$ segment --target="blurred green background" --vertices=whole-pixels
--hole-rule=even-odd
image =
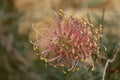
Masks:
[[[103,37],[100,41],[107,47],[107,51],[102,50],[99,52],[107,58],[112,58],[114,54],[113,51],[115,47],[120,41],[120,0],[0,0],[0,80],[101,80],[104,66],[106,61],[104,59],[99,61],[95,61],[95,68],[93,71],[82,68],[78,71],[74,72],[70,72],[66,74],[65,74],[58,68],[54,68],[50,66],[46,67],[44,61],[41,61],[38,56],[36,56],[34,50],[33,52],[32,44],[30,44],[29,40],[34,39],[34,33],[31,27],[32,27],[32,23],[36,23],[38,28],[45,25],[45,24],[47,20],[50,16],[51,10],[57,10],[62,9],[64,10],[66,14],[73,14],[77,16],[82,17],[90,16],[91,19],[97,24],[102,24],[103,26]],[[106,78],[106,80],[120,80],[120,54],[118,54],[117,57],[113,63],[109,64],[107,71]],[[104,8],[104,12],[103,14],[103,10]]]

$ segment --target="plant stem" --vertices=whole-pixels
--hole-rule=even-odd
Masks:
[[[105,80],[106,70],[108,66],[108,64],[113,62],[115,60],[119,50],[118,49],[120,46],[120,42],[116,47],[114,51],[115,53],[115,54],[112,59],[108,59],[105,65],[103,73],[102,80]]]

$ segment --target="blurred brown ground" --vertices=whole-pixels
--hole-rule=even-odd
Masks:
[[[24,11],[25,13],[25,14],[21,23],[21,25],[22,28],[19,28],[24,31],[25,29],[23,28],[31,27],[31,23],[36,22],[43,22],[44,19],[48,18],[51,11],[52,10],[56,10],[63,9],[67,14],[71,14],[78,15],[81,17],[86,16],[87,11],[92,16],[96,15],[101,16],[102,10],[104,7],[106,11],[105,12],[105,19],[111,22],[112,22],[111,16],[113,16],[113,14],[117,12],[119,15],[120,11],[120,0],[97,0],[99,1],[95,0],[14,0],[16,6],[19,11]],[[120,32],[120,27],[119,29],[114,27],[113,26],[114,30],[112,29],[111,29],[113,34],[119,35],[118,34],[120,33],[115,33],[114,29],[115,30],[119,30],[116,32]],[[109,29],[106,30],[110,31]],[[20,32],[22,32],[21,30]]]

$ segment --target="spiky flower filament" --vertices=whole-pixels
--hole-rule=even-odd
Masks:
[[[59,12],[61,13],[55,13],[55,15],[53,19],[52,26],[51,28],[48,28],[48,30],[44,35],[39,32],[40,36],[40,39],[37,40],[33,43],[36,48],[37,46],[40,50],[42,46],[43,51],[39,53],[41,59],[44,60],[54,66],[60,66],[70,68],[67,70],[76,70],[77,68],[79,63],[83,62],[87,59],[89,59],[91,58],[91,54],[96,53],[98,51],[100,36],[101,36],[100,31],[99,29],[95,28],[93,24],[89,22],[85,19],[79,19],[73,16],[67,17],[60,15],[64,13]]]

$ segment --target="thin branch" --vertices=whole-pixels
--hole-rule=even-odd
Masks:
[[[112,59],[108,59],[105,65],[103,73],[102,80],[105,80],[106,70],[108,66],[108,64],[113,62],[116,58],[117,55],[119,51],[118,49],[120,46],[120,42],[116,47],[113,52],[115,53],[115,54]]]

